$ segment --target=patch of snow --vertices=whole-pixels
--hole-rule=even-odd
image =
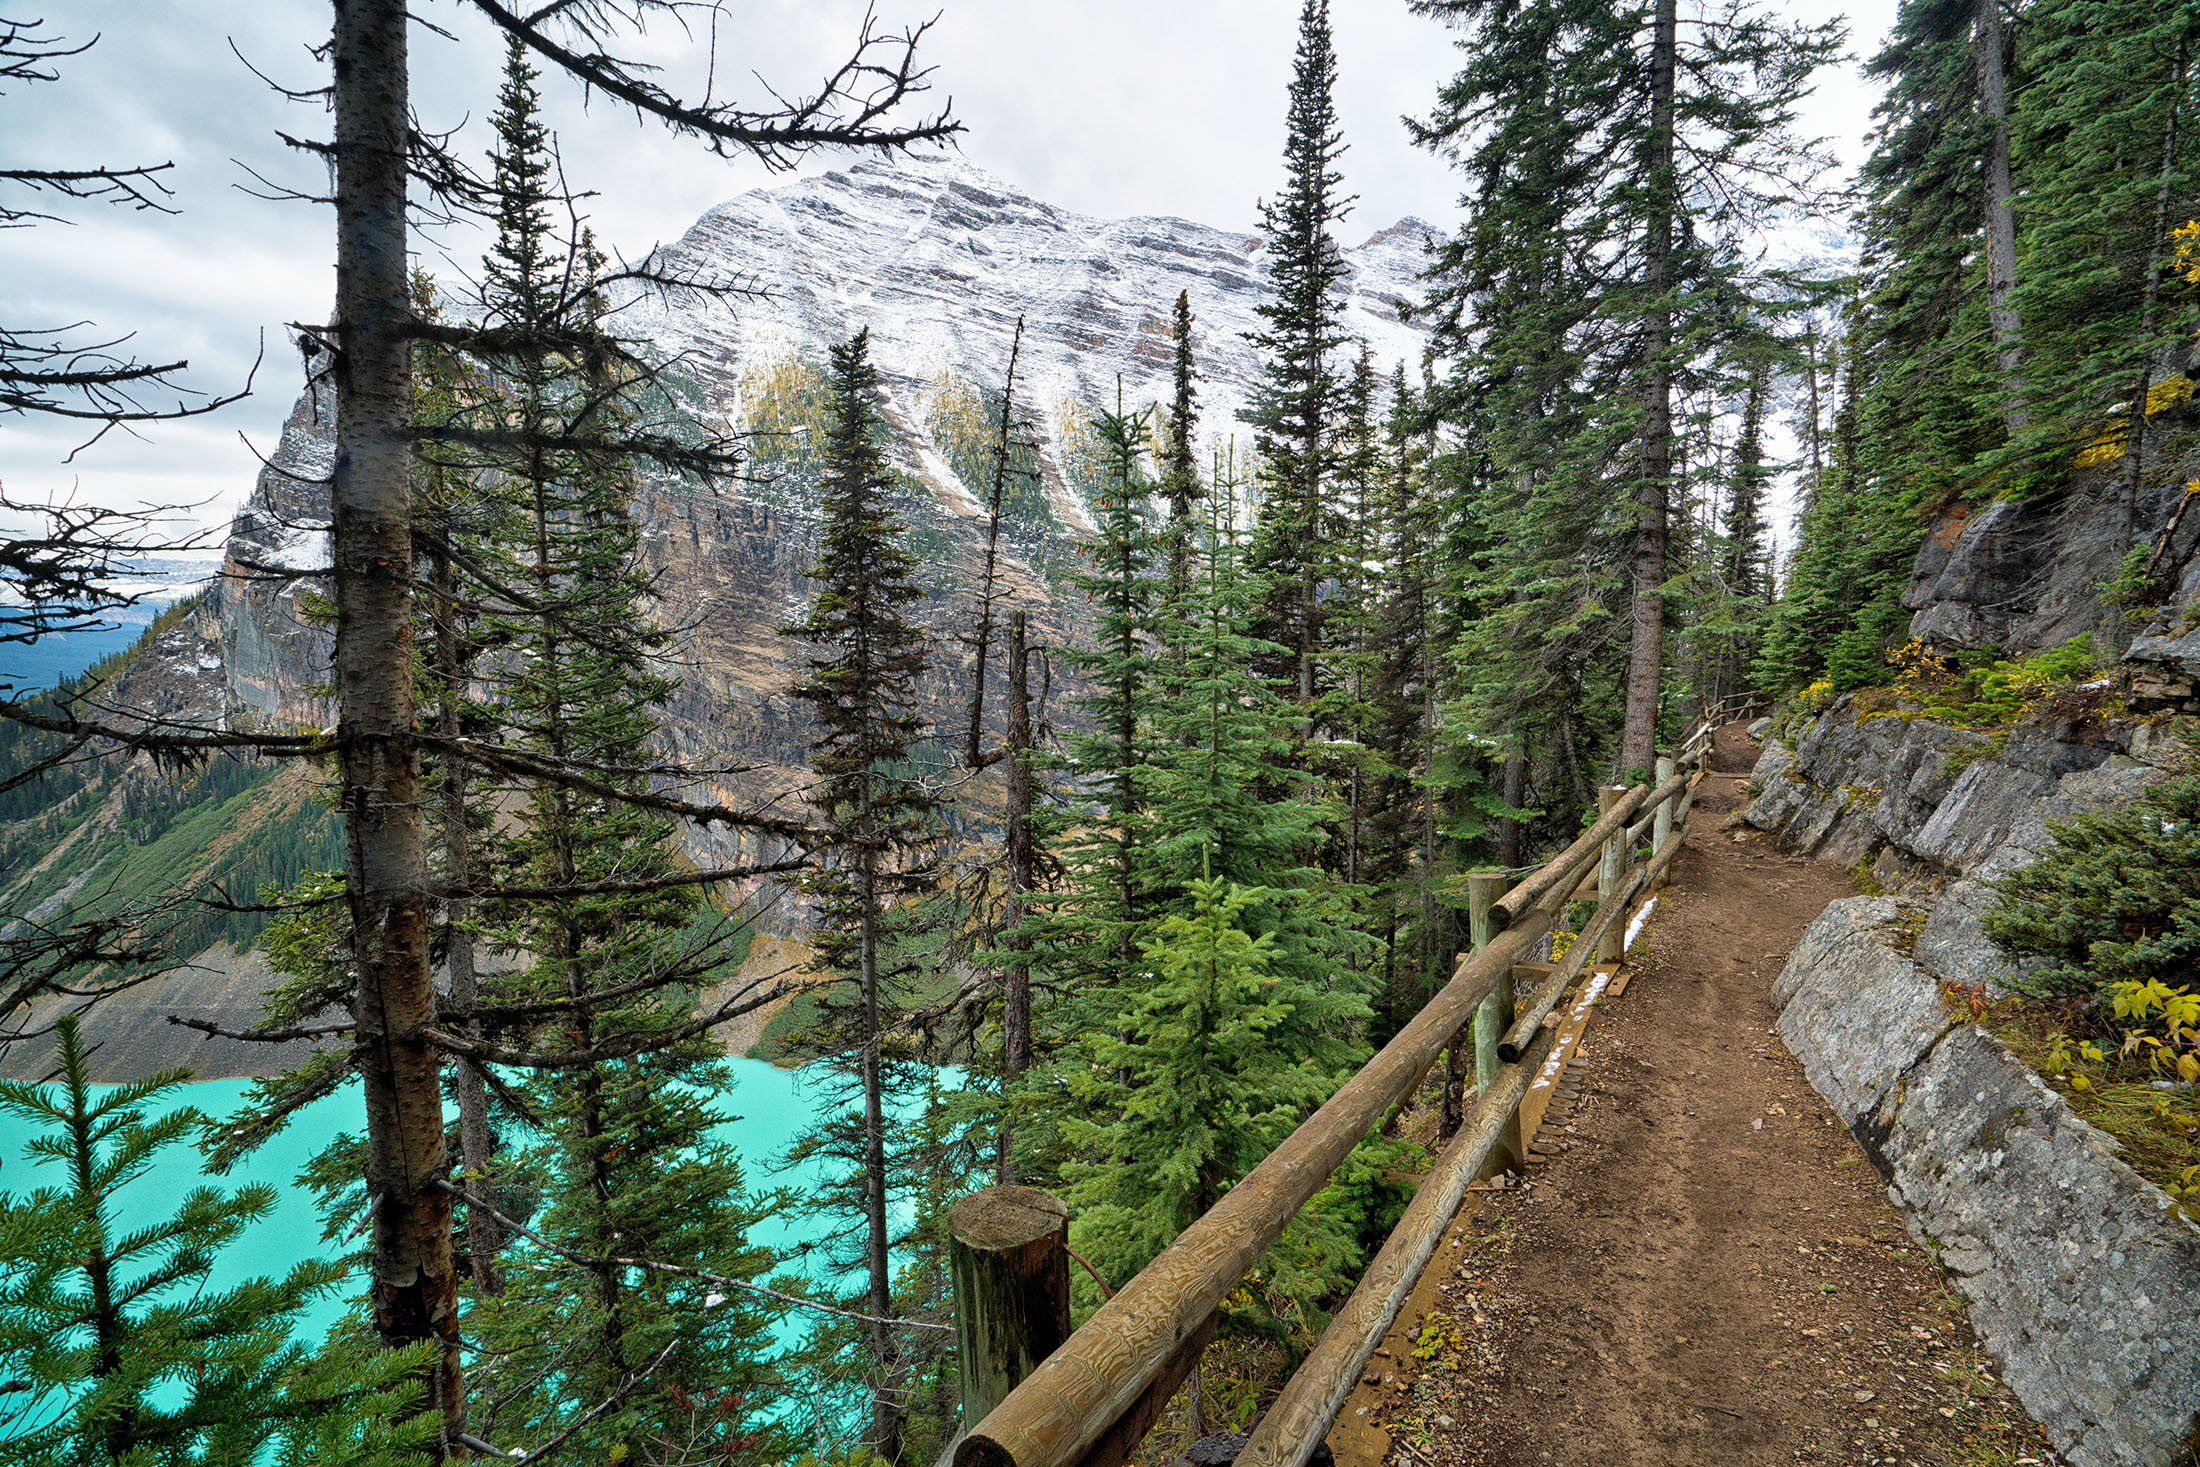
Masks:
[[[1623,942],[1623,949],[1631,949],[1639,934],[1650,917],[1658,901],[1658,897],[1654,896],[1643,905],[1630,921]]]

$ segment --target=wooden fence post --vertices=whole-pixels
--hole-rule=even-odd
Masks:
[[[965,1432],[974,1427],[1070,1335],[1070,1308],[1066,1205],[1049,1193],[1025,1186],[1007,1185],[984,1189],[957,1201],[950,1215],[950,1256]]]
[[[1673,829],[1682,796],[1676,795],[1658,806],[1654,818],[1651,851],[1653,855],[1662,850]],[[1675,759],[1670,756],[1660,756],[1656,762],[1656,783],[1661,785],[1673,776],[1677,767]]]
[[[1598,876],[1597,892],[1600,905],[1618,891],[1625,877],[1628,854],[1625,833],[1622,829],[1609,837],[1603,848]],[[1624,925],[1614,922],[1600,939],[1596,957],[1598,962],[1616,962],[1621,960],[1624,950]],[[1626,796],[1627,790],[1616,785],[1598,789],[1600,810],[1608,813]]]
[[[1514,979],[1509,968],[1476,1011],[1472,1037],[1477,1094],[1491,1094],[1502,1068],[1497,1043],[1511,1026],[1515,1002]],[[1468,875],[1468,906],[1470,937],[1474,951],[1486,948],[1496,935],[1493,911],[1496,900],[1510,883],[1510,876],[1499,872],[1478,872]],[[1480,1170],[1484,1178],[1523,1166],[1526,1153],[1518,1129],[1517,1111]]]

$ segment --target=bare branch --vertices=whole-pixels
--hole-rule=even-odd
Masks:
[[[874,18],[867,15],[850,57],[809,96],[766,111],[746,110],[705,96],[692,101],[676,97],[645,75],[647,68],[606,50],[614,33],[638,28],[649,12],[673,10],[670,0],[556,0],[525,15],[498,0],[473,0],[476,9],[593,92],[599,91],[644,116],[655,117],[679,134],[696,137],[716,153],[746,152],[775,169],[790,168],[798,157],[818,147],[853,147],[891,150],[947,140],[964,130],[945,110],[930,119],[903,126],[886,125],[882,120],[928,88],[929,71],[915,66],[916,46],[933,21],[896,36],[879,35]],[[573,39],[570,46],[551,34],[552,26]]]

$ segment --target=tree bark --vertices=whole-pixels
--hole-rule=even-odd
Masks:
[[[2011,149],[2004,69],[2005,38],[1999,0],[1977,0],[1976,20],[1980,107],[1989,127],[1988,155],[1985,161],[1988,307],[2002,389],[2004,426],[2013,441],[2026,433],[2031,425],[2027,387],[2023,375],[2021,312],[2013,297],[2016,276]]]
[[[436,640],[433,659],[439,705],[439,732],[450,741],[462,733],[460,707],[469,658],[462,651],[456,575],[447,548],[439,544],[431,556],[432,619]],[[459,1112],[461,1163],[470,1176],[468,1190],[496,1206],[490,1169],[493,1145],[482,1066],[478,1060],[461,1056],[454,1061],[453,1088]],[[464,763],[451,759],[442,771],[442,829],[446,877],[455,885],[472,886],[477,879],[467,807],[468,779]],[[479,997],[473,934],[466,925],[473,904],[469,898],[451,897],[445,907],[447,964],[452,1005],[461,1012],[471,1012]],[[491,1297],[502,1291],[496,1264],[502,1245],[502,1229],[489,1208],[469,1208],[467,1217],[470,1269],[478,1294]],[[480,1021],[465,1020],[466,1036],[477,1041],[484,1037]],[[453,532],[447,512],[439,529],[445,539]]]
[[[1644,422],[1640,444],[1638,515],[1632,555],[1632,625],[1623,732],[1616,771],[1622,783],[1636,770],[1647,774],[1654,761],[1663,664],[1664,601],[1661,593],[1667,558],[1672,441],[1672,376],[1670,360],[1674,316],[1668,299],[1676,208],[1674,103],[1677,37],[1676,0],[1658,0],[1652,37],[1649,160],[1652,176],[1645,230],[1644,286],[1648,299],[1643,331],[1646,377],[1643,396]]]
[[[868,1444],[877,1459],[891,1464],[900,1457],[902,1418],[897,1344],[890,1324],[892,1308],[887,1202],[888,1182],[885,1159],[877,919],[879,907],[876,878],[877,852],[872,841],[866,792],[863,842],[854,876],[859,907],[860,1039],[866,1222],[866,1253],[871,1349],[876,1376],[872,1388],[872,1429]]]
[[[1507,808],[1522,809],[1526,794],[1527,760],[1516,722],[1508,733],[1507,752],[1502,775],[1502,798]],[[1521,864],[1521,822],[1517,817],[1505,816],[1497,821],[1496,842],[1498,864],[1510,868]]]
[[[1031,767],[1032,726],[1028,674],[1027,614],[1020,609],[1011,614],[1008,649],[1009,704],[1006,733],[1005,841],[1009,898],[1004,915],[1008,931],[1002,946],[1013,955],[1002,974],[1003,1028],[1003,1087],[1007,1090],[1028,1067],[1031,1059],[1030,938],[1022,929],[1035,877],[1035,846],[1032,828],[1033,784]],[[1009,1185],[1016,1181],[1012,1127],[1005,1105],[997,1140],[996,1173],[998,1184]]]
[[[1015,381],[1023,324],[1019,315],[1004,380],[999,428],[994,453],[993,476],[981,580],[972,687],[968,702],[966,763],[975,770],[992,761],[982,752],[985,695],[990,656],[997,577],[998,542],[1012,447]]]
[[[331,497],[339,765],[346,832],[347,891],[358,972],[354,1015],[367,1130],[365,1179],[372,1206],[370,1304],[379,1338],[390,1348],[436,1338],[444,1347],[426,1385],[450,1443],[465,1424],[449,1196],[440,1186],[446,1169],[439,1055],[426,1033],[435,1013],[428,944],[429,910],[412,677],[410,471],[411,380],[406,206],[407,18],[403,0],[336,0],[331,47],[337,207],[337,437]]]

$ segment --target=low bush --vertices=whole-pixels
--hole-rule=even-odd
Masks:
[[[2200,983],[2200,773],[2185,773],[2153,787],[2127,806],[2050,824],[2053,847],[2037,861],[1994,882],[1997,897],[1982,919],[1987,937],[2010,958],[2045,958],[2046,964],[2019,984],[2027,992],[2050,997],[2095,996],[2118,984],[2160,984],[2175,990]]]

